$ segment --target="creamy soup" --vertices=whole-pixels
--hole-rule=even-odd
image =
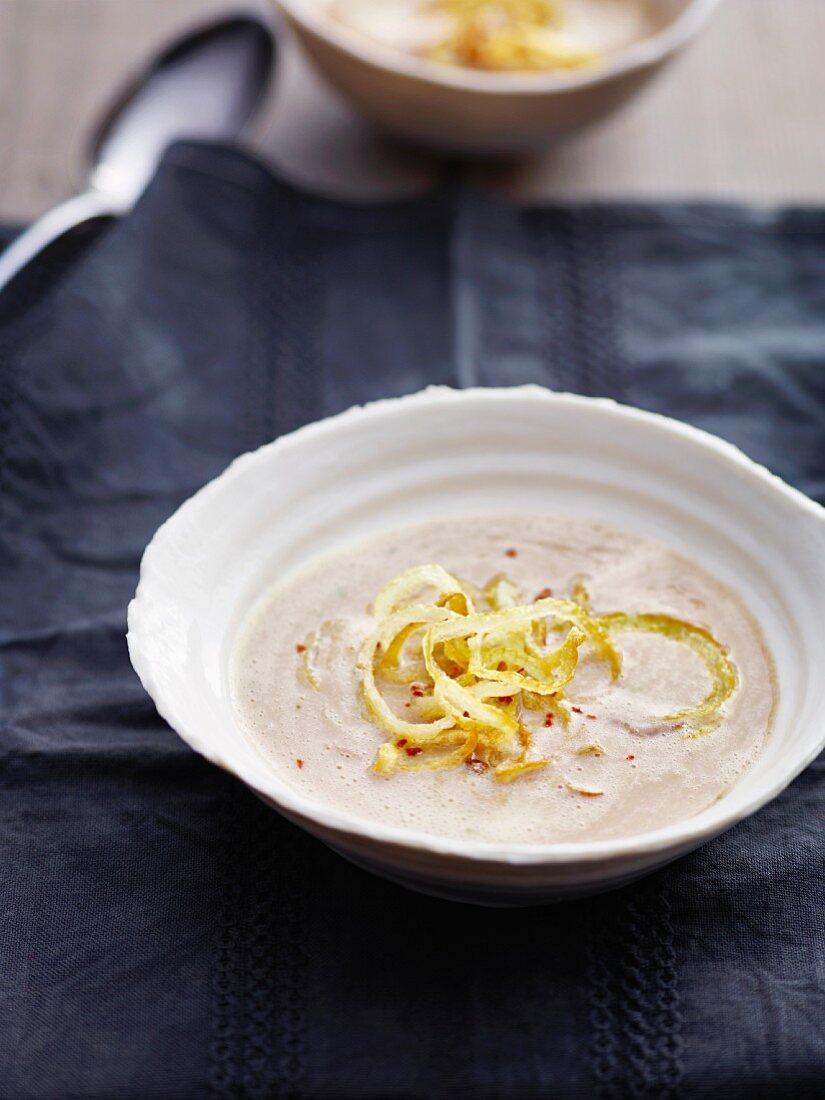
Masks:
[[[326,9],[332,17],[354,30],[384,45],[419,55],[430,54],[434,46],[448,38],[455,29],[448,10],[425,0],[340,0],[331,0]],[[556,5],[562,32],[569,40],[602,55],[614,53],[656,32],[661,26],[661,14],[650,0],[567,0]],[[496,4],[491,4],[492,13],[496,15]]]
[[[265,592],[242,626],[231,659],[230,689],[239,724],[280,778],[314,800],[367,819],[444,836],[513,843],[595,840],[639,833],[690,817],[722,797],[754,762],[769,735],[777,692],[771,657],[756,621],[735,593],[695,564],[660,544],[597,523],[553,516],[502,515],[426,523],[393,531],[311,561]],[[433,651],[455,684],[486,693],[486,703],[521,735],[525,746],[499,751],[499,731],[467,748],[478,713],[458,710],[443,746],[420,748],[418,738],[388,729],[365,700],[365,671],[368,667],[388,712],[417,731],[439,718],[438,693],[421,663],[422,634],[371,648],[380,625],[374,611],[379,590],[403,572],[428,562],[462,581],[478,621],[498,624],[474,653],[490,670],[473,678],[465,668],[472,641]],[[442,597],[422,584],[420,593],[400,600],[402,621],[405,606],[427,604],[432,618],[463,626],[464,597]],[[517,690],[538,667],[561,679],[574,660],[576,673],[551,695]],[[503,633],[511,617],[522,623],[519,645],[529,645],[532,665]],[[599,649],[599,638],[608,638],[616,663]],[[491,611],[494,591],[506,613]],[[510,615],[510,606],[533,608]],[[403,676],[406,660],[415,675]]]

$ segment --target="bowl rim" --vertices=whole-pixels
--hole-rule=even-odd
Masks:
[[[290,20],[302,30],[323,40],[369,66],[441,87],[494,96],[561,93],[595,86],[625,74],[654,66],[687,44],[703,29],[722,0],[687,0],[683,10],[662,29],[621,49],[596,69],[567,73],[486,72],[443,64],[376,41],[326,14],[321,3],[308,3],[304,0],[274,0]]]
[[[293,789],[260,759],[262,768],[254,774],[244,761],[231,761],[196,729],[180,718],[174,697],[158,687],[153,670],[152,646],[145,629],[147,609],[152,607],[158,549],[167,541],[175,542],[175,528],[254,467],[267,464],[274,456],[288,457],[290,449],[311,439],[328,446],[327,437],[342,426],[368,422],[399,409],[437,407],[456,402],[544,402],[573,409],[599,409],[628,422],[657,428],[688,440],[814,520],[825,531],[825,509],[742,452],[737,446],[704,430],[656,412],[647,411],[606,398],[556,392],[534,383],[511,387],[474,387],[460,390],[438,384],[407,395],[375,400],[308,424],[240,456],[190,497],[158,528],[143,553],[137,590],[128,607],[127,644],[131,663],[161,717],[194,751],[236,776],[275,807],[340,836],[352,836],[381,845],[454,858],[471,864],[526,865],[585,865],[600,861],[694,848],[745,819],[777,796],[825,747],[825,723],[813,744],[798,757],[789,757],[786,766],[774,773],[773,780],[734,808],[726,798],[691,817],[654,830],[606,840],[508,843],[454,838],[386,824],[330,807]]]

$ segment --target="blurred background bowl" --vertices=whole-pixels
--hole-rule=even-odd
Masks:
[[[605,117],[631,98],[701,30],[721,0],[650,0],[652,33],[610,54],[597,69],[563,73],[481,71],[438,63],[373,39],[330,15],[328,0],[276,0],[317,69],[351,102],[383,129],[405,139],[451,153],[509,155],[526,152]]]

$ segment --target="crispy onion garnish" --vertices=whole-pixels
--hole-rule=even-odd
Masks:
[[[494,577],[479,594],[435,563],[412,568],[390,582],[378,595],[372,607],[378,626],[362,647],[358,659],[364,700],[370,718],[391,736],[380,748],[373,770],[381,774],[453,767],[471,758],[493,769],[498,781],[507,782],[549,766],[550,759],[531,758],[532,737],[521,710],[550,710],[567,724],[569,715],[560,699],[563,688],[574,678],[581,646],[588,644],[597,658],[608,661],[614,680],[620,672],[620,656],[606,633],[585,608],[570,600],[543,599],[524,605],[519,588],[503,576]],[[402,717],[391,697],[400,685],[412,685],[411,717]]]
[[[656,634],[687,646],[704,662],[711,679],[711,689],[705,698],[697,705],[674,713],[661,716],[660,720],[664,722],[678,722],[705,719],[711,719],[703,725],[692,730],[687,737],[697,737],[711,731],[718,723],[718,711],[734,692],[738,682],[737,671],[725,648],[704,628],[665,614],[627,614],[620,611],[597,616],[597,621],[603,625],[609,634],[625,631],[632,631]]]
[[[443,63],[493,71],[543,70],[567,70],[592,66],[600,60],[601,54],[563,31],[564,15],[560,0],[424,0],[426,6],[451,18],[452,26],[449,34],[426,50],[427,56]]]
[[[608,666],[612,682],[620,676],[622,664],[613,636],[630,631],[654,633],[687,646],[704,661],[713,685],[699,704],[661,717],[659,721],[691,724],[685,737],[698,737],[718,726],[720,709],[737,688],[737,672],[725,649],[706,629],[664,614],[592,613],[589,594],[581,580],[574,585],[572,599],[541,598],[526,604],[518,587],[502,574],[495,577],[480,591],[454,577],[438,564],[428,564],[405,571],[381,590],[372,607],[377,625],[357,656],[363,696],[369,718],[390,736],[380,747],[373,769],[379,774],[452,768],[467,762],[477,770],[491,768],[498,781],[505,783],[548,767],[553,761],[533,754],[533,736],[527,719],[530,712],[544,711],[548,727],[556,717],[566,730],[572,715],[564,700],[564,689],[574,678],[582,649]],[[412,697],[403,704],[408,716],[398,713],[405,687]],[[597,794],[601,791],[582,788],[582,793]]]

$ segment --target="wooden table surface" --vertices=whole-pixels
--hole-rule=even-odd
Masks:
[[[475,166],[470,170],[486,184],[517,196],[590,198],[677,197],[808,203],[825,201],[825,141],[823,137],[825,0],[726,0],[713,23],[698,42],[621,114],[544,154],[517,165]],[[228,0],[0,0],[0,220],[28,220],[75,190],[82,184],[84,138],[97,114],[129,70],[185,25],[237,5]],[[317,190],[353,198],[403,194],[425,187],[436,166],[429,156],[403,149],[376,135],[314,75],[291,41],[284,44],[277,80],[250,140],[280,172]]]

